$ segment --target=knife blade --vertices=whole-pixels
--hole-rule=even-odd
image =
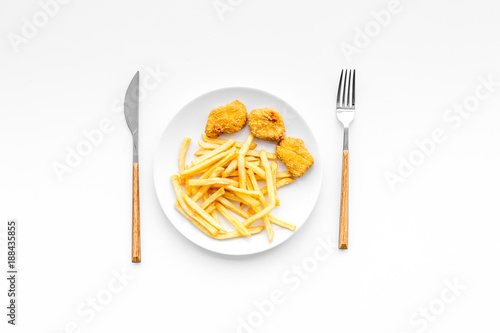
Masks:
[[[141,262],[140,226],[139,190],[139,163],[138,159],[139,127],[139,71],[137,71],[129,85],[125,95],[124,108],[125,119],[133,137],[133,180],[132,225],[132,262],[137,263]]]

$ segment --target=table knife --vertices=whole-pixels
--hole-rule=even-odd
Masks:
[[[139,190],[139,181],[138,138],[139,130],[138,126],[139,96],[139,72],[138,70],[130,83],[126,92],[124,106],[125,119],[133,137],[133,176],[132,225],[132,262],[137,263],[141,262],[140,226]]]

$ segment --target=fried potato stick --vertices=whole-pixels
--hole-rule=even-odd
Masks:
[[[178,175],[172,175],[171,178],[172,182],[177,198],[178,202],[186,214],[190,216],[194,220],[204,227],[209,233],[213,235],[217,234],[218,229],[213,226],[202,218],[197,216],[186,204],[185,199],[188,198],[183,192],[180,183]]]
[[[236,186],[228,185],[230,186],[226,186],[226,189],[231,191],[235,193],[236,194],[244,194],[249,196],[258,197],[258,191],[251,191],[240,188],[234,187]]]
[[[209,150],[201,148],[197,150],[194,154],[194,156],[202,156],[206,154],[211,152],[213,150]]]
[[[217,229],[218,230],[223,230],[222,226],[218,225],[214,218],[204,210],[195,202],[190,198],[186,196],[184,196],[187,205],[190,207],[211,225]]]
[[[240,149],[238,153],[238,162],[239,182],[239,186],[240,188],[245,190],[247,189],[246,178],[245,160],[245,156],[253,139],[253,135],[251,134],[250,133],[244,143]]]
[[[277,162],[273,162],[272,164],[271,162],[271,170],[273,179],[273,183],[274,193],[276,201],[276,206],[280,206],[280,203],[277,191],[277,180],[276,182],[277,174],[278,164]]]
[[[217,145],[223,144],[228,140],[217,138],[209,138],[204,134],[202,134],[202,138],[206,143],[219,144]],[[235,147],[240,148],[241,148],[244,142],[240,142],[236,141],[235,143]],[[257,145],[256,143],[251,143],[250,145],[250,149],[254,149]]]
[[[261,219],[269,214],[275,207],[275,203],[269,205],[265,208],[244,221],[243,224],[244,226],[248,226],[260,219]],[[252,207],[257,210],[259,209],[257,207]]]
[[[288,171],[281,171],[277,173],[277,177],[278,179],[283,178],[291,178],[293,177],[290,171],[286,170]]]
[[[270,214],[267,216],[271,223],[272,223],[281,227],[294,231],[296,228],[296,226],[287,222],[281,220]],[[259,211],[256,210],[252,207],[251,207],[248,209],[251,214],[255,214]]]
[[[243,236],[239,231],[232,231],[230,232],[229,232],[222,234],[215,235],[214,238],[218,239],[219,240],[223,240],[230,239]],[[263,226],[256,226],[258,227],[254,227],[248,228],[248,232],[253,235],[254,234],[260,233],[264,228]]]
[[[213,204],[211,205],[206,209],[204,209],[208,212],[206,213],[212,214],[212,213],[215,209],[215,205]]]
[[[227,190],[223,196],[223,197],[230,200],[241,203],[248,206],[253,207],[259,206],[259,201],[248,196],[240,193],[234,194],[236,193],[227,192]]]
[[[260,162],[259,158],[257,158],[253,156],[246,156],[245,158],[245,162],[258,162],[257,166]]]
[[[246,154],[247,156],[256,157],[260,157],[260,151],[253,150],[249,150]],[[267,152],[267,155],[268,159],[275,160],[277,159],[277,155],[276,154]]]
[[[231,160],[235,158],[237,154],[235,148],[231,148],[228,153],[228,155],[221,160],[217,162],[207,169],[198,179],[206,179],[212,177],[216,177],[220,175],[221,174],[216,174],[215,176],[211,176],[214,174],[215,170],[217,170],[223,166]],[[196,193],[197,192],[199,191],[200,187],[196,186],[192,186],[192,192]],[[201,196],[197,198],[201,198]]]
[[[208,197],[207,197],[203,203],[200,207],[205,210],[207,210],[208,206],[209,206],[225,193],[225,192],[224,188],[219,188],[217,191]]]
[[[270,204],[271,205],[276,205],[276,199],[275,195],[273,177],[270,164],[269,163],[266,154],[265,150],[262,150],[260,154],[261,159],[265,172],[266,178],[265,176],[268,193]]]
[[[264,179],[266,178],[265,171],[263,170],[259,167],[253,164],[249,163],[245,163],[246,168],[250,169],[251,170],[257,175],[261,178]]]
[[[180,171],[180,175],[183,176],[194,175],[200,172],[214,163],[218,161],[223,159],[225,157],[231,152],[229,151],[224,151],[196,165],[190,167],[182,171]]]
[[[271,224],[267,216],[264,216],[262,219],[268,235],[268,239],[270,243],[273,240],[274,234]],[[251,181],[251,187],[254,189],[259,189],[257,181],[254,174],[252,170],[247,170],[247,172]],[[259,191],[260,195],[259,198],[264,208],[268,205],[265,199],[263,194]]]
[[[193,186],[207,186],[205,185],[214,186],[227,186],[231,185],[234,186],[238,186],[238,182],[234,180],[226,178],[210,178],[208,179],[191,179],[188,181],[188,185]]]
[[[283,187],[284,186],[292,183],[296,181],[296,179],[294,178],[283,178],[276,182],[276,187],[279,188]],[[264,187],[259,190],[264,194],[266,194],[268,190],[267,191],[267,187]]]
[[[192,198],[194,202],[196,202],[210,189],[211,185],[205,185],[200,187],[190,186],[193,192],[197,188],[196,192]],[[211,176],[212,178],[217,177],[222,173],[224,169],[222,167],[218,167],[212,171]]]
[[[220,197],[216,200],[219,202],[227,208],[237,214],[246,219],[250,217],[250,214],[246,211],[235,205],[230,201],[227,199],[223,197]]]
[[[234,140],[230,139],[225,143],[217,148],[208,153],[193,160],[192,163],[194,165],[200,164],[202,162],[218,154],[231,148],[234,144]]]
[[[259,189],[257,180],[256,179],[255,175],[252,170],[247,170],[247,173],[248,175],[253,188],[254,189]],[[259,199],[264,208],[265,207],[267,206],[267,203],[264,196],[260,190],[258,190],[259,194]]]
[[[222,176],[224,178],[228,177],[231,174],[236,170],[238,163],[238,159],[233,159],[223,173]],[[240,175],[237,172],[236,176]]]
[[[211,233],[206,230],[202,225],[186,212],[181,206],[179,202],[179,200],[175,200],[175,201],[174,205],[179,212],[187,219],[193,224],[201,231],[205,234],[210,237],[214,237]]]
[[[216,205],[216,209],[236,228],[242,235],[249,237],[250,235],[249,231],[246,228],[241,221],[240,221],[235,217],[221,204],[217,202],[215,205]]]
[[[215,206],[213,205],[214,206],[214,210],[209,213],[214,219],[218,224],[222,226],[220,223],[220,220],[216,210],[215,211]],[[223,234],[227,233],[227,232],[224,228],[221,230],[218,231]]]
[[[276,202],[274,194],[274,189],[271,170],[266,154],[265,150],[261,150],[261,159],[264,167],[266,171],[266,182],[268,190],[268,194],[270,199],[270,204],[262,210],[256,214],[247,219],[242,223],[245,225],[249,225],[267,215],[275,208]],[[255,209],[258,210],[258,208]]]
[[[209,142],[199,141],[198,144],[200,148],[205,149],[212,150],[217,148],[220,147],[220,144],[208,143]]]
[[[192,140],[188,137],[187,137],[183,139],[179,153],[178,161],[179,171],[179,172],[184,170],[185,168],[185,160],[188,148],[191,141]]]

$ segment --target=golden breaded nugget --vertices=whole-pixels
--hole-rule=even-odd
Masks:
[[[273,109],[269,108],[263,108],[261,109],[257,109],[250,112],[248,121],[251,132],[255,137],[266,140],[274,141],[278,141],[282,140],[285,136],[286,132],[284,124],[283,119],[280,113]]]
[[[236,100],[226,105],[216,108],[211,111],[208,118],[205,131],[206,135],[210,138],[216,138],[223,133],[233,133],[238,131],[245,126],[247,119],[247,111],[244,105],[240,101]]]
[[[287,137],[278,144],[276,148],[276,153],[278,157],[286,166],[288,170],[295,177],[299,177],[303,176],[310,166],[311,167],[314,163],[314,159],[307,149],[303,141],[303,140],[291,137]]]

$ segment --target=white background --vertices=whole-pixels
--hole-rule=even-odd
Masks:
[[[500,81],[498,0],[457,1],[401,0],[402,10],[349,61],[341,51],[341,43],[353,44],[357,31],[374,20],[370,13],[387,8],[389,1],[232,1],[234,9],[219,16],[212,1],[70,1],[16,52],[9,41],[9,34],[22,34],[23,18],[30,19],[41,10],[37,1],[0,1],[0,119],[1,129],[0,191],[2,234],[8,218],[17,218],[20,225],[19,327],[6,329],[3,304],[1,332],[64,332],[69,322],[77,322],[80,332],[237,332],[238,316],[246,319],[257,311],[254,302],[268,299],[275,288],[282,291],[286,298],[252,332],[418,332],[409,320],[420,307],[437,306],[447,280],[456,280],[467,288],[421,331],[435,332],[497,331],[500,293],[498,264],[499,236],[498,186],[500,181],[500,114],[500,86],[455,128],[443,118],[448,109],[472,96],[482,76]],[[238,259],[207,253],[182,237],[165,217],[154,194],[152,170],[153,156],[164,127],[177,110],[202,93],[225,86],[250,86],[274,93],[299,110],[318,136],[324,171],[324,184],[315,211],[300,232],[284,244],[264,254]],[[337,243],[341,165],[342,131],[334,113],[335,94],[340,68],[357,68],[357,114],[351,130],[350,179],[350,250],[335,250],[294,289],[282,279],[289,269],[312,257],[319,240],[330,236]],[[169,73],[141,103],[141,197],[143,261],[139,266],[130,264],[132,142],[128,127],[115,110],[135,72],[157,67]],[[441,128],[448,137],[392,192],[384,174],[397,171],[400,156],[406,159],[418,148],[414,140],[429,139],[434,128]],[[65,161],[67,147],[74,148],[106,117],[115,126],[81,163],[59,181],[51,164]],[[89,322],[77,313],[77,308],[106,289],[115,269],[136,277]],[[2,277],[0,303],[6,304],[6,286]],[[1,262],[5,266],[5,238],[1,238]]]

